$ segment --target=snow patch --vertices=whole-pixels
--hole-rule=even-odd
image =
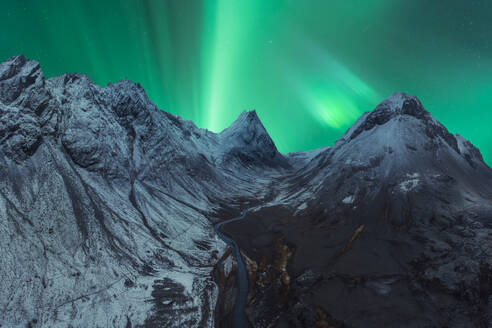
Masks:
[[[414,189],[419,185],[420,181],[420,174],[418,173],[414,173],[410,174],[406,175],[407,180],[403,181],[399,184],[399,187],[400,191],[406,193]]]
[[[233,262],[234,260],[232,254],[225,259],[224,258],[223,265],[224,273],[227,277],[231,273],[233,266]]]
[[[307,208],[307,203],[305,202],[301,204],[298,208],[298,210],[303,210]]]
[[[164,277],[166,277],[184,286],[186,292],[190,294],[193,294],[193,285],[194,279],[196,276],[196,274],[188,272],[168,271],[167,273],[166,271]]]
[[[352,204],[354,202],[355,198],[355,196],[354,195],[350,195],[346,197],[341,201],[345,204]]]

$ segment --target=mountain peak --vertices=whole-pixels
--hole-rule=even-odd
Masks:
[[[370,130],[376,126],[383,125],[395,117],[405,115],[412,116],[420,120],[428,121],[434,123],[438,123],[424,108],[420,101],[416,96],[410,95],[400,92],[396,92],[378,105],[373,111],[366,113],[363,117],[364,119],[356,123],[358,125],[354,130],[352,127],[353,132],[350,137],[352,140],[365,130]]]
[[[24,55],[20,55],[11,57],[5,61],[0,64],[0,82],[11,78],[20,73],[23,75],[32,75],[40,70],[40,66],[38,61],[32,60],[27,60]]]
[[[20,68],[26,64],[26,60],[24,56],[25,55],[17,55],[19,56],[14,56],[1,63],[0,64],[0,80],[5,80],[12,77],[20,71]]]
[[[38,61],[28,60],[22,55],[18,55],[10,58],[0,64],[0,98],[5,104],[9,104],[16,100],[23,90],[35,84],[40,85],[44,84],[44,77]]]
[[[458,155],[462,157],[474,168],[485,164],[480,151],[464,138],[452,134],[425,109],[417,97],[399,92],[392,95],[379,104],[374,110],[364,113],[355,124],[351,126],[337,144],[341,146],[356,139],[356,144],[363,144],[373,152],[382,147],[394,149],[398,148],[409,155],[415,154],[423,155],[417,152],[418,146],[429,153],[443,150],[442,146],[446,144]]]
[[[251,110],[243,110],[240,115],[239,117],[244,116],[248,117],[252,119],[257,119],[259,120],[257,113],[255,109]]]
[[[417,97],[413,95],[409,95],[401,92],[396,92],[382,102],[377,106],[373,112],[384,112],[388,114],[392,113],[402,115],[408,115],[413,116],[420,119],[426,117],[430,117],[430,115],[424,108],[420,101]]]
[[[420,102],[416,96],[407,94],[402,92],[395,92],[387,98],[380,103],[377,107],[381,106],[385,106],[390,108],[394,110],[401,110],[405,102],[415,101],[419,103],[421,103]]]
[[[268,135],[268,134],[257,114],[255,110],[248,111],[244,110],[238,117],[229,127],[223,130],[220,134],[223,135],[230,136],[234,135],[243,137],[243,141],[247,143],[251,143],[252,139],[260,135]]]
[[[235,125],[238,126],[261,125],[259,126],[263,127],[263,125],[257,114],[256,110],[246,111],[248,110],[243,110],[236,120],[233,122],[231,126]]]
[[[274,143],[259,118],[256,111],[243,111],[235,121],[227,128],[220,133],[220,137],[225,141],[227,158],[236,157],[247,163],[256,162],[268,165],[273,164],[279,164],[286,166],[287,161],[278,151]]]
[[[105,90],[109,91],[112,95],[113,101],[113,108],[118,116],[126,116],[130,114],[137,115],[147,109],[146,112],[151,109],[156,110],[157,108],[148,97],[141,85],[125,78],[115,83],[109,83]]]

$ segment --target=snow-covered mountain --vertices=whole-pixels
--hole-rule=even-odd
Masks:
[[[38,63],[17,55],[0,64],[0,327],[229,327],[234,284],[234,262],[225,243],[214,233],[213,224],[255,205],[245,219],[223,226],[242,248],[250,279],[248,317],[253,327],[314,327],[319,326],[388,327],[486,327],[492,311],[488,300],[492,292],[491,224],[492,214],[492,173],[476,148],[460,136],[450,134],[413,96],[397,93],[360,118],[333,146],[308,152],[280,154],[254,111],[244,113],[228,128],[218,134],[196,127],[193,123],[157,109],[139,85],[126,80],[101,88],[79,73],[45,79]]]
[[[195,327],[213,326],[217,287],[211,278],[211,271],[227,247],[215,234],[212,227],[217,209],[236,207],[235,198],[261,200],[266,192],[268,170],[254,171],[256,165],[263,165],[262,159],[285,161],[275,148],[258,119],[253,124],[241,118],[229,129],[218,135],[198,128],[194,124],[157,109],[149,100],[141,87],[127,80],[102,88],[92,83],[86,75],[71,74],[45,79],[38,63],[20,56],[11,58],[0,65],[0,247],[0,321],[8,325],[54,327],[150,326]],[[247,161],[244,145],[250,145],[252,161]],[[228,162],[235,159],[234,172],[228,169]],[[262,151],[263,144],[272,147]],[[253,113],[241,116],[257,116]]]
[[[249,313],[255,327],[488,327],[492,325],[492,170],[484,163],[479,151],[460,136],[451,134],[424,109],[416,97],[396,93],[359,119],[332,147],[316,151],[289,155],[300,168],[284,178],[273,200],[264,204],[245,221],[231,223],[226,228],[249,258],[251,275],[258,278],[250,292]]]

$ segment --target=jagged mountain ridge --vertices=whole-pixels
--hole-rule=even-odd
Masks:
[[[375,235],[382,239],[402,229],[402,244],[420,233],[425,239],[413,252],[399,252],[403,261],[414,261],[434,246],[431,263],[438,267],[470,258],[472,271],[446,278],[437,270],[421,273],[444,283],[445,293],[457,293],[464,276],[472,293],[489,293],[488,288],[479,288],[475,281],[489,277],[480,268],[482,256],[461,249],[444,263],[432,262],[448,250],[443,236],[449,234],[459,241],[466,237],[438,230],[456,223],[456,212],[463,213],[461,234],[478,234],[471,244],[488,243],[487,237],[492,175],[476,148],[459,136],[453,136],[427,113],[416,98],[398,93],[361,117],[331,148],[285,155],[279,153],[255,112],[243,112],[231,126],[218,134],[197,128],[193,123],[159,110],[151,103],[140,86],[126,80],[100,88],[84,75],[71,73],[45,80],[38,63],[17,55],[0,65],[0,74],[1,230],[2,267],[0,289],[6,297],[1,304],[0,323],[23,326],[65,327],[68,321],[74,326],[97,327],[103,321],[115,326],[211,327],[215,325],[227,326],[227,314],[213,314],[219,289],[210,274],[229,263],[228,276],[235,274],[225,244],[213,233],[212,222],[252,204],[263,204],[243,221],[227,227],[250,259],[259,263],[265,250],[290,249],[279,285],[272,284],[250,298],[249,318],[256,328],[270,325],[311,327],[323,320],[338,325],[359,326],[363,317],[346,313],[371,313],[363,326],[395,324],[395,317],[382,318],[347,296],[347,303],[337,303],[319,293],[340,289],[340,279],[369,276],[364,290],[389,289],[384,279],[403,277],[406,266],[398,267],[385,250],[388,245],[364,238],[366,232],[382,230]],[[488,303],[481,300],[472,312],[463,300],[465,310],[454,319],[480,327]],[[414,326],[446,322],[434,311],[422,311]],[[270,304],[278,286],[290,292],[289,297],[299,302]],[[401,307],[392,309],[404,318],[403,301],[413,299],[408,296],[389,299]],[[346,258],[336,253],[346,247],[357,249]],[[422,220],[414,227],[407,219],[409,214]],[[315,304],[304,299],[316,288]],[[407,204],[425,204],[430,199],[431,203],[417,210]],[[272,269],[263,273],[274,277],[278,272]],[[326,251],[334,258],[325,264]],[[377,257],[364,251],[373,248]],[[385,224],[374,219],[383,216]],[[433,237],[438,243],[430,246]]]
[[[183,326],[212,326],[217,287],[209,277],[214,265],[225,249],[225,244],[215,236],[211,225],[214,211],[235,205],[234,199],[262,199],[268,183],[250,162],[246,168],[241,160],[235,161],[233,173],[222,165],[234,156],[225,151],[224,143],[235,139],[231,136],[226,140],[219,135],[197,128],[194,124],[162,111],[151,103],[140,86],[126,80],[102,88],[94,84],[85,75],[71,74],[45,79],[38,63],[17,55],[1,64],[0,94],[1,210],[2,225],[0,246],[3,253],[1,270],[3,303],[0,319],[12,325],[64,326],[68,320],[73,326],[96,327],[102,322],[111,322],[115,326]],[[161,298],[168,299],[169,304],[161,305]],[[257,148],[255,153],[262,157],[261,149]],[[264,156],[273,156],[271,148]]]

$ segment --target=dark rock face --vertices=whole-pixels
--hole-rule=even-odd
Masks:
[[[236,216],[245,208],[255,207],[244,219],[223,226],[241,248],[249,274],[248,316],[251,327],[488,327],[492,314],[492,174],[477,148],[436,121],[415,97],[397,93],[360,118],[331,148],[285,155],[279,153],[255,112],[244,112],[231,126],[218,134],[197,128],[193,123],[157,109],[140,86],[126,80],[102,88],[92,83],[86,75],[71,74],[45,79],[38,63],[17,55],[0,64],[0,289],[0,326],[12,327],[97,327],[108,325],[119,327],[229,327],[234,300],[235,264],[225,244],[214,233],[213,226],[218,220]]]

